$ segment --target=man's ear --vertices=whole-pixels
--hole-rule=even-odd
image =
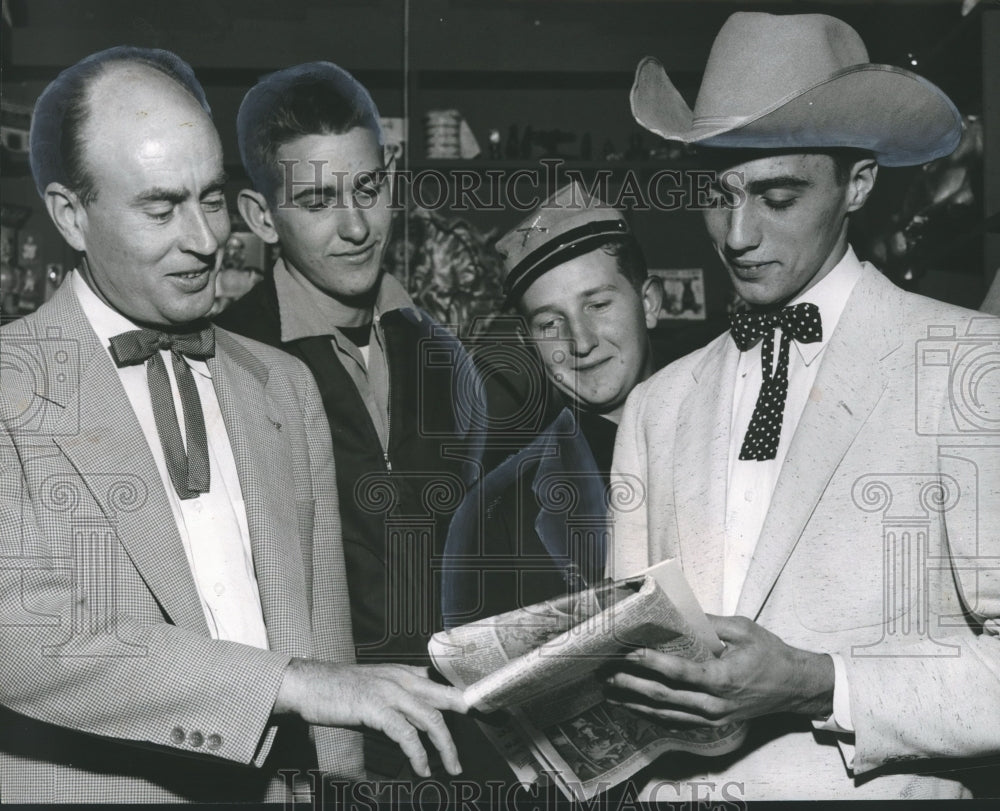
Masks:
[[[78,252],[82,253],[86,252],[86,230],[87,216],[86,211],[78,195],[62,184],[57,182],[51,182],[45,189],[44,202],[50,217],[62,236],[71,247]]]
[[[641,291],[641,297],[644,313],[646,328],[651,329],[656,327],[663,300],[663,288],[659,278],[651,275],[643,284]]]
[[[250,229],[254,233],[266,243],[275,244],[280,240],[274,225],[273,216],[269,205],[264,195],[250,189],[244,189],[239,192],[237,200],[237,207],[242,217]]]
[[[851,169],[848,184],[848,212],[853,212],[863,207],[872,191],[877,177],[878,165],[874,159],[867,158],[855,162]]]

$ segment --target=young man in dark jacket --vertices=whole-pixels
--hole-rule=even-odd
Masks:
[[[254,187],[239,194],[239,210],[251,229],[267,243],[280,243],[281,253],[272,274],[217,319],[232,330],[284,349],[307,363],[318,384],[332,434],[355,641],[358,661],[426,664],[428,638],[439,626],[440,601],[434,592],[434,560],[440,556],[448,521],[476,467],[468,422],[479,413],[469,359],[454,336],[416,307],[401,284],[381,268],[391,224],[391,168],[387,164],[378,112],[367,90],[345,71],[327,62],[303,64],[267,76],[246,94],[238,114],[239,152]],[[405,762],[380,735],[366,738],[366,766],[371,775],[390,778],[405,775]]]

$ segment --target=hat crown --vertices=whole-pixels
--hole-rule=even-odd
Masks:
[[[495,245],[503,261],[505,273],[504,286],[506,307],[519,297],[537,277],[574,252],[597,246],[610,238],[624,238],[631,233],[621,212],[601,200],[575,180],[561,188],[543,202],[516,227],[503,236]]]
[[[792,96],[827,80],[841,70],[869,62],[867,51],[858,33],[841,20],[822,14],[775,15],[759,12],[739,12],[730,16],[718,34],[711,50],[694,110],[695,121],[750,118]]]

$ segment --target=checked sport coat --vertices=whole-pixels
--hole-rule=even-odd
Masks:
[[[287,783],[276,770],[316,765],[343,778],[361,774],[360,735],[343,730],[319,729],[270,717],[286,664],[294,655],[353,662],[353,649],[328,427],[318,393],[306,367],[283,353],[219,329],[216,356],[208,361],[240,479],[270,651],[211,638],[159,473],[111,360],[92,330],[68,284],[42,309],[0,330],[0,651],[0,799],[4,802],[147,802],[189,800],[282,800]]]

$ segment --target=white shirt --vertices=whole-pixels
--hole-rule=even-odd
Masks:
[[[822,326],[822,341],[804,344],[793,340],[789,355],[788,388],[780,437],[775,459],[766,461],[739,460],[739,454],[762,384],[762,341],[740,355],[734,389],[729,456],[723,584],[723,614],[734,614],[771,501],[781,468],[815,382],[823,353],[842,315],[849,297],[865,270],[849,245],[844,257],[825,277],[789,304],[811,302],[819,308]],[[841,657],[833,653],[835,671],[834,714],[825,722],[815,724],[821,728],[845,732],[853,731],[845,666]],[[780,328],[775,330],[773,362],[777,366],[781,332]],[[846,747],[845,757],[853,761],[853,750]]]
[[[739,460],[738,456],[762,385],[762,341],[740,355],[734,389],[729,454],[723,590],[723,614],[734,615],[752,557],[764,523],[783,462],[815,381],[823,352],[840,319],[849,297],[864,270],[850,246],[839,263],[814,286],[790,303],[811,302],[819,308],[822,325],[822,341],[804,344],[793,340],[789,354],[788,389],[776,459],[766,461]],[[781,332],[779,327],[775,332],[774,366],[777,365]]]
[[[117,368],[122,384],[144,434],[155,462],[177,526],[212,637],[268,649],[268,642],[254,569],[245,505],[230,442],[207,363],[185,357],[196,384],[205,420],[211,473],[210,490],[196,498],[180,500],[170,478],[154,417],[145,364]],[[69,281],[91,326],[110,356],[110,339],[116,335],[139,327],[98,298],[78,272],[73,271]],[[170,350],[160,350],[170,383],[182,438],[186,441],[183,408],[175,378]]]

